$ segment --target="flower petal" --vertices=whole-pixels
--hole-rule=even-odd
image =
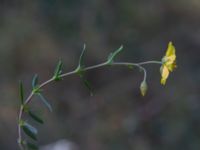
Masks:
[[[171,43],[173,42],[169,42],[166,54],[166,56],[170,56],[174,55],[175,57],[175,48],[173,44]]]
[[[176,59],[176,56],[174,55],[170,55],[172,56],[166,57],[167,61],[164,63],[167,65],[169,65],[173,64]]]
[[[164,65],[163,66],[162,65],[160,69],[161,73],[161,84],[164,85],[165,85],[167,79],[169,75],[169,71],[167,67]]]
[[[174,61],[173,64],[167,65],[168,70],[171,72],[176,68],[177,68],[176,61]]]

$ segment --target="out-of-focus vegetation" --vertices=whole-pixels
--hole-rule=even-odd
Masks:
[[[177,51],[178,68],[169,78],[165,87],[160,86],[159,66],[148,66],[148,82],[150,86],[147,96],[141,97],[138,87],[142,77],[138,70],[132,71],[123,68],[115,67],[111,69],[105,68],[88,72],[87,77],[90,81],[94,90],[94,96],[90,98],[90,93],[82,84],[78,76],[72,76],[57,84],[53,84],[44,89],[44,94],[51,102],[53,106],[53,113],[49,114],[48,110],[43,110],[36,98],[33,104],[45,118],[45,125],[40,128],[40,145],[49,143],[61,138],[66,138],[74,142],[84,150],[119,150],[123,149],[150,150],[169,150],[186,149],[199,150],[200,130],[200,100],[200,71],[199,67],[200,45],[200,2],[196,0],[183,0],[165,1],[151,0],[147,1],[141,0],[100,0],[92,1],[68,0],[64,1],[43,0],[23,1],[0,1],[0,66],[1,70],[0,77],[0,93],[1,97],[0,104],[0,150],[13,150],[17,149],[16,139],[17,135],[17,115],[20,102],[18,96],[18,80],[23,79],[28,94],[31,89],[31,80],[34,73],[38,73],[41,81],[43,81],[51,77],[56,63],[59,59],[63,60],[65,72],[76,68],[78,58],[84,42],[87,44],[86,65],[94,64],[104,61],[110,51],[117,48],[123,43],[124,51],[118,59],[136,62],[155,58],[160,59],[165,51],[166,43],[170,40],[174,41]]]

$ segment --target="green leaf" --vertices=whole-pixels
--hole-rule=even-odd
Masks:
[[[24,122],[22,126],[22,128],[25,134],[27,135],[34,140],[38,141],[37,140],[37,129],[31,125],[26,122]]]
[[[31,111],[28,112],[28,113],[31,118],[37,122],[41,124],[45,123],[44,122],[40,117]]]
[[[93,95],[92,90],[92,89],[89,82],[85,79],[84,78],[83,62],[83,57],[85,53],[86,49],[86,44],[84,44],[83,47],[79,60],[79,62],[78,66],[76,70],[76,72],[80,77],[83,81],[85,86],[89,89],[91,95]]]
[[[37,74],[33,77],[32,82],[32,91],[34,94],[42,92],[41,91],[41,90],[38,84],[38,75]]]
[[[32,80],[32,88],[35,89],[35,88],[38,84],[38,76],[39,75],[35,74]]]
[[[93,96],[93,94],[90,82],[88,80],[84,79],[83,79],[84,84],[89,91],[90,91],[90,95]]]
[[[32,143],[29,143],[28,141],[27,146],[28,148],[34,150],[38,150],[39,149],[38,146]]]
[[[52,108],[49,102],[47,102],[49,101],[45,99],[42,94],[38,93],[38,97],[39,96],[41,100],[49,110],[51,112],[52,112]]]
[[[61,80],[61,77],[60,76],[62,72],[62,68],[63,64],[61,60],[59,60],[59,61],[54,72],[54,80],[57,81]]]
[[[114,52],[110,54],[107,60],[107,64],[111,64],[116,56],[123,50],[123,46],[119,46],[121,47],[119,48]]]
[[[20,97],[21,103],[23,106],[24,102],[24,91],[22,81],[20,81],[19,83]]]
[[[83,62],[83,57],[86,50],[86,44],[84,43],[83,47],[79,60],[79,65],[82,66]]]
[[[77,73],[83,82],[86,87],[90,92],[90,95],[93,96],[93,93],[92,88],[90,82],[86,79],[84,77],[85,71],[83,70],[81,70],[78,72]]]
[[[84,43],[82,51],[79,59],[79,63],[77,68],[76,71],[78,73],[82,70],[83,64],[83,57],[86,50],[86,44]]]

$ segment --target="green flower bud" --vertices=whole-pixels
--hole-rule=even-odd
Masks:
[[[145,96],[148,89],[148,87],[146,81],[147,80],[143,80],[140,86],[140,91],[143,97],[144,96]]]

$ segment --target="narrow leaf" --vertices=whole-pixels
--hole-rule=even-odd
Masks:
[[[86,48],[86,44],[84,43],[83,47],[79,60],[79,66],[81,67],[83,63],[83,58]]]
[[[30,131],[36,135],[37,135],[38,132],[36,128],[29,124],[30,123],[25,122],[24,125],[25,126],[28,128],[29,128]]]
[[[90,91],[90,95],[93,96],[92,88],[90,82],[86,79],[84,77],[85,71],[83,70],[79,70],[77,73],[81,79],[88,90]]]
[[[84,84],[90,92],[90,95],[93,96],[93,94],[90,82],[88,80],[84,79],[83,80]]]
[[[32,91],[34,94],[42,92],[41,91],[41,90],[39,86],[38,85],[38,75],[37,74],[33,77],[32,84]]]
[[[19,84],[20,96],[21,104],[24,104],[24,91],[22,81],[20,81]]]
[[[114,52],[109,55],[107,62],[107,64],[111,64],[116,56],[123,50],[123,46],[119,46],[121,47],[119,48]]]
[[[35,75],[34,76],[32,80],[32,88],[35,89],[38,84],[38,75],[37,74]]]
[[[78,74],[82,71],[83,65],[83,58],[86,48],[86,44],[84,43],[82,51],[79,59],[79,63],[77,69],[76,67],[76,71]]]
[[[41,100],[49,110],[51,112],[52,112],[52,108],[49,102],[44,98],[42,94],[38,93],[38,97],[39,96]]]
[[[37,122],[43,124],[44,122],[39,116],[34,113],[30,111],[28,113],[31,118]]]
[[[28,148],[34,150],[38,150],[39,149],[38,146],[32,143],[29,143],[28,141],[27,146]]]
[[[63,64],[61,60],[59,60],[59,61],[54,72],[54,79],[55,81],[59,81],[61,78],[60,79],[60,75],[62,72],[62,68]]]
[[[37,129],[31,125],[26,122],[22,125],[23,132],[24,131],[26,134],[27,135],[34,140],[37,140]]]

